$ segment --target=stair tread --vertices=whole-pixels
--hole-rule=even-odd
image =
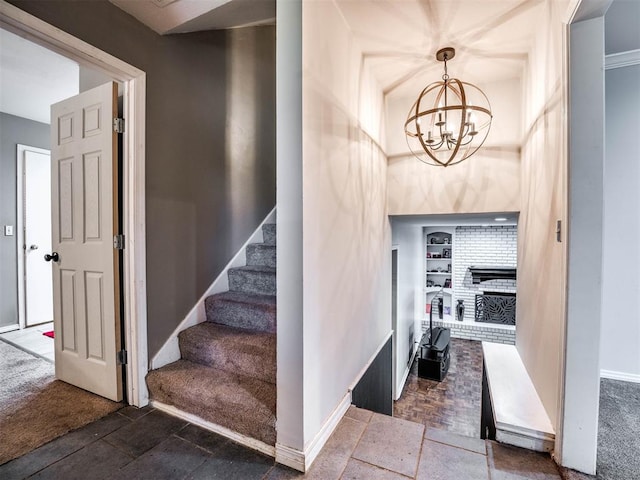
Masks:
[[[208,322],[216,324],[267,332],[276,333],[276,296],[234,291],[229,291],[209,296],[205,301],[205,308]]]
[[[271,445],[275,445],[276,385],[240,374],[236,374],[220,369],[184,360],[180,360],[159,369],[151,371],[147,376],[147,382],[152,399],[170,405],[208,421]]]
[[[180,332],[180,336],[185,332],[193,332],[198,335],[203,341],[207,340],[212,341],[224,340],[226,342],[241,344],[261,349],[270,349],[275,348],[275,333],[266,332],[249,329],[241,328],[208,322],[203,322]]]
[[[227,371],[239,373],[272,383],[276,382],[276,334],[272,333],[228,326],[208,322],[204,322],[183,331],[179,335],[180,349],[183,359],[207,365]]]
[[[265,249],[270,250],[275,250],[277,245],[273,244],[261,243],[252,243],[247,245],[247,248]]]
[[[234,271],[248,271],[266,273],[275,273],[277,268],[273,267],[256,265],[245,265],[245,266],[229,268],[229,272]]]
[[[253,304],[258,305],[276,305],[276,295],[266,295],[251,293],[232,291],[225,291],[227,292],[217,293],[206,298],[211,299],[217,299],[239,303]]]

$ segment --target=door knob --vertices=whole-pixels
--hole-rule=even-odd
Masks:
[[[36,244],[30,246],[30,250],[37,250],[39,248],[38,245],[34,245]]]
[[[59,256],[57,252],[53,252],[51,255],[47,254],[45,254],[44,259],[48,262],[52,260],[55,262],[58,262],[59,260]]]

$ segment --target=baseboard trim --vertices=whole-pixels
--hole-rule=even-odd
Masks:
[[[177,408],[155,400],[150,400],[150,405],[154,408],[170,415],[181,419],[229,439],[237,443],[262,453],[271,457],[276,457],[276,448],[261,441],[241,434],[224,427],[205,420],[197,416],[181,410]]]
[[[349,390],[328,418],[320,430],[313,439],[309,442],[305,448],[305,471],[307,471],[341,420],[351,404],[351,392]]]
[[[16,324],[0,327],[0,334],[6,333],[12,331],[17,330],[21,327],[20,326],[17,322]]]
[[[420,344],[418,343],[415,351],[414,351],[408,366],[405,371],[402,380],[400,384],[396,386],[397,397],[393,400],[397,401],[401,396],[407,380],[411,370],[411,366],[412,366],[416,358]]]
[[[302,451],[280,444],[276,443],[275,452],[275,459],[276,463],[282,464],[287,466],[300,472],[305,472],[305,455]]]
[[[224,268],[172,333],[154,357],[152,358],[150,368],[157,369],[174,362],[180,359],[180,354],[178,338],[179,333],[188,328],[206,321],[205,300],[209,296],[229,290],[228,278],[227,273],[230,268],[244,266],[246,257],[246,249],[249,244],[254,243],[259,243],[263,241],[262,226],[266,224],[275,222],[276,216],[276,207],[274,207],[234,256]]]
[[[554,448],[555,442],[555,438],[547,437],[536,437],[513,431],[503,430],[498,428],[496,431],[496,441],[510,445],[516,446],[522,448],[539,452],[551,452]]]
[[[614,371],[606,370],[601,370],[600,374],[601,378],[603,378],[622,381],[634,383],[640,383],[640,375]]]
[[[312,440],[308,442],[303,451],[277,443],[275,456],[276,462],[287,466],[301,472],[307,472],[330,437],[348,409],[351,404],[351,393],[349,390],[325,422],[320,430]]]

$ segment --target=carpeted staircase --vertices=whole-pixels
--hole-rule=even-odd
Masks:
[[[230,291],[210,296],[205,301],[207,321],[182,331],[179,335],[180,360],[149,373],[146,377],[151,399],[197,416],[206,421],[274,446],[276,439],[275,425],[276,393],[276,224],[265,224],[263,228],[264,243],[247,245],[247,266],[229,269],[228,274]]]

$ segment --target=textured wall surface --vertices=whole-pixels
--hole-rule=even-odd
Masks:
[[[160,36],[107,1],[76,2],[58,1],[14,1],[16,6],[146,72],[146,193],[148,332],[149,354],[151,358],[249,236],[275,205],[275,27],[260,27]]]
[[[16,324],[18,320],[17,275],[17,213],[16,193],[17,143],[33,147],[49,149],[50,141],[50,127],[46,124],[18,117],[4,113],[0,113],[0,260],[1,265],[0,272],[0,327]],[[4,236],[4,225],[12,225],[14,229],[14,236]]]

